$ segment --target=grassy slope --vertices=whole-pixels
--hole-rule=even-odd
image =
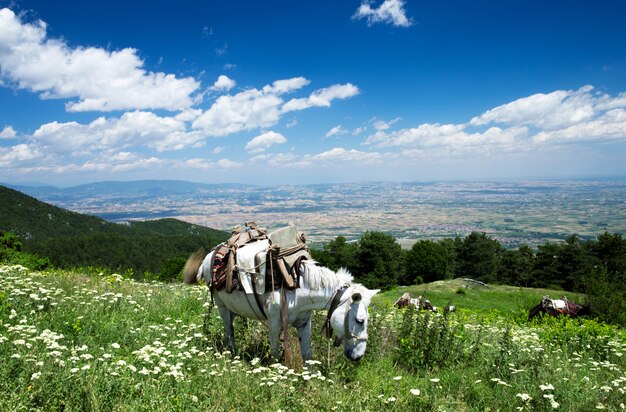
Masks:
[[[205,289],[171,284],[131,282],[113,276],[91,277],[65,271],[38,273],[0,266],[0,358],[6,359],[0,371],[0,410],[178,410],[304,411],[309,410],[456,410],[460,411],[509,410],[551,410],[550,403],[543,395],[553,393],[560,404],[559,411],[593,410],[598,405],[619,411],[620,391],[626,389],[625,365],[621,354],[626,348],[623,335],[608,352],[587,349],[597,338],[584,331],[578,323],[553,325],[553,329],[531,325],[513,326],[514,340],[502,341],[502,320],[490,317],[496,325],[484,324],[479,331],[481,344],[462,347],[477,354],[453,364],[410,372],[399,365],[394,355],[398,347],[398,322],[402,323],[403,311],[372,309],[370,315],[370,340],[366,357],[360,364],[349,363],[343,358],[340,348],[333,348],[317,334],[324,313],[316,313],[313,328],[313,352],[322,365],[291,371],[250,360],[255,356],[262,356],[266,349],[266,328],[257,322],[236,322],[236,335],[243,357],[235,359],[216,350],[221,339],[221,324],[215,309],[203,328]],[[564,328],[573,337],[564,348],[548,335]],[[474,321],[461,312],[451,316],[466,324]],[[464,334],[454,337],[472,344],[469,327]],[[375,299],[381,307],[391,296],[389,292]],[[608,331],[591,323],[587,326],[601,333]],[[550,383],[556,389],[545,391],[538,386]],[[525,401],[516,395],[527,393],[533,401]],[[505,299],[508,293],[505,287],[498,293]],[[469,294],[467,306],[471,306],[475,295]],[[597,359],[611,361],[598,367]],[[477,292],[476,298],[483,300],[485,295]]]
[[[383,306],[391,306],[403,294],[409,292],[414,298],[421,295],[430,300],[432,304],[438,307],[443,307],[450,304],[459,309],[467,309],[484,312],[495,311],[507,316],[515,316],[529,310],[538,303],[544,295],[549,295],[555,299],[565,296],[571,301],[584,303],[584,295],[576,293],[546,289],[517,287],[504,285],[489,285],[488,289],[460,279],[438,281],[430,283],[397,288],[378,295],[376,302]]]

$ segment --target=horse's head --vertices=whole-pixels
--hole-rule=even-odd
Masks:
[[[360,285],[353,285],[347,289],[345,295],[345,302],[338,307],[332,315],[330,321],[332,329],[336,336],[335,345],[343,344],[344,354],[347,358],[353,361],[358,361],[364,356],[366,349],[368,337],[368,308],[372,297],[380,290],[370,290]]]

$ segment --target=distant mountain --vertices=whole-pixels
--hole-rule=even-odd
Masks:
[[[40,199],[48,201],[65,201],[104,196],[113,199],[119,198],[124,199],[132,199],[163,196],[213,192],[217,190],[242,189],[255,186],[242,184],[209,184],[175,180],[141,180],[137,181],[104,181],[63,188],[49,186],[7,185],[10,187]]]
[[[201,246],[210,247],[229,238],[229,233],[172,219],[162,219],[150,221],[136,221],[125,224],[112,223],[97,217],[69,211],[40,201],[16,190],[0,185],[0,231],[9,231],[19,236],[22,240],[26,251],[49,257],[54,264],[61,267],[67,267],[89,265],[99,265],[115,269],[131,269],[139,273],[147,271],[157,273],[168,260],[185,256]]]

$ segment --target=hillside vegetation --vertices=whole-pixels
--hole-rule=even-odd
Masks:
[[[210,247],[225,240],[229,235],[225,232],[190,224],[174,219],[163,219],[141,222],[131,222],[127,225],[111,223],[94,216],[83,215],[50,205],[15,190],[0,186],[0,231],[15,233],[21,241],[23,251],[33,253],[48,258],[54,266],[64,268],[86,266],[96,266],[124,272],[129,271],[140,277],[146,272],[158,275],[167,265],[173,268],[162,277],[175,276],[189,253],[201,246]]]
[[[324,320],[324,312],[316,313],[312,321],[314,361],[303,365],[298,361],[286,366],[268,360],[267,328],[254,321],[240,321],[235,324],[239,354],[221,351],[222,327],[216,309],[207,314],[206,287],[158,283],[140,283],[115,275],[89,276],[80,272],[51,270],[36,273],[20,266],[0,266],[0,393],[0,410],[187,411],[239,410],[244,411],[374,410],[421,411],[512,411],[586,411],[599,409],[622,410],[626,388],[626,335],[623,330],[589,320],[547,319],[540,323],[528,323],[514,303],[527,289],[497,289],[503,301],[511,303],[496,312],[471,309],[485,296],[483,290],[466,296],[466,305],[448,315],[394,309],[376,296],[370,311],[368,348],[364,359],[357,365],[346,360],[341,349],[333,347],[318,332]],[[292,333],[290,342],[292,353],[298,353],[297,337]],[[430,285],[429,290],[453,289],[455,285]]]

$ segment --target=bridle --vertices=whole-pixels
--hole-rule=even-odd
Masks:
[[[344,285],[335,292],[328,312],[326,320],[322,328],[322,335],[328,338],[332,337],[333,331],[331,324],[331,318],[335,310],[342,304],[347,302],[350,298],[346,299],[342,303],[341,299],[349,287],[348,285]],[[344,319],[344,339],[366,342],[368,341],[368,336],[366,332],[364,337],[355,335],[349,330],[349,317],[351,309],[351,305],[348,305],[345,312]],[[336,338],[335,345],[337,346],[341,343]]]

